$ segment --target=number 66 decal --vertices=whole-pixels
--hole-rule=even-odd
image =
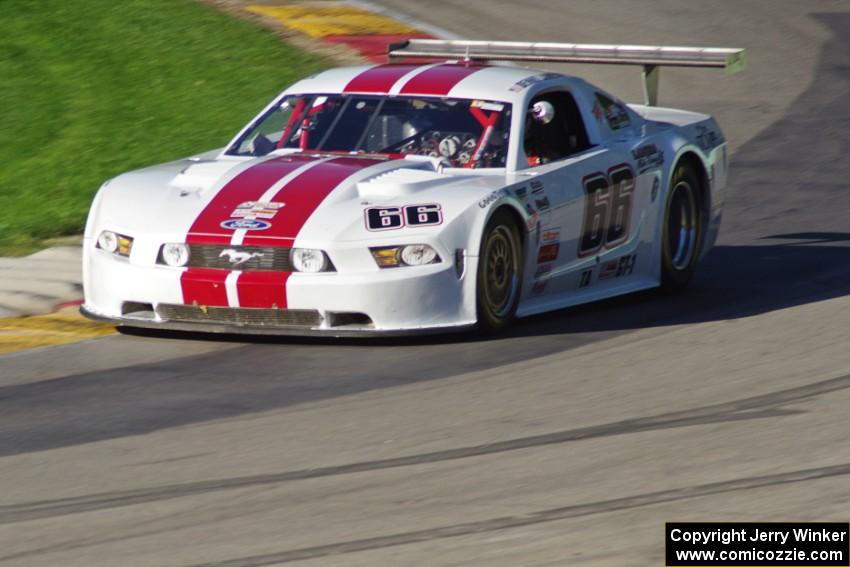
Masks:
[[[610,248],[625,241],[628,237],[635,183],[634,171],[626,163],[610,168],[607,175],[601,172],[591,174],[582,179],[586,198],[585,214],[578,253],[579,256],[587,256],[595,253],[603,247]]]
[[[440,204],[425,204],[423,205],[411,205],[403,207],[394,206],[372,207],[365,209],[365,216],[366,226],[369,231],[379,231],[400,229],[405,226],[416,227],[438,225],[442,223],[442,213]]]

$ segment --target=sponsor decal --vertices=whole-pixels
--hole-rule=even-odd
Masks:
[[[414,228],[418,227],[438,225],[443,222],[442,210],[440,204],[423,204],[419,205],[370,207],[364,210],[366,227],[370,231],[380,231],[400,229],[406,226]]]
[[[664,153],[654,143],[646,143],[632,150],[632,156],[636,162],[639,175],[649,170],[662,167],[664,163]]]
[[[470,103],[470,107],[479,108],[483,110],[491,111],[500,112],[504,109],[504,105],[500,103],[491,102],[480,100],[474,100]]]
[[[532,85],[543,81],[558,77],[559,75],[555,73],[543,73],[522,79],[510,87],[509,90],[513,92],[520,92]]]
[[[270,222],[256,219],[230,219],[220,223],[220,227],[231,230],[266,230],[272,226]]]
[[[589,286],[592,280],[593,268],[582,271],[580,275],[578,287],[583,288]]]
[[[632,254],[621,257],[617,260],[613,260],[605,262],[600,269],[598,280],[602,281],[603,280],[630,275],[632,274],[637,258],[637,254]]]
[[[544,231],[541,236],[542,243],[560,242],[560,228],[554,228],[552,229],[548,229]]]
[[[514,190],[514,193],[517,198],[523,202],[527,200],[528,196],[528,192],[527,187],[523,186],[518,188]]]
[[[537,195],[541,194],[544,190],[544,183],[538,180],[530,181],[530,185],[532,190],[532,194]]]
[[[614,261],[607,261],[601,266],[598,278],[600,281],[612,278],[615,276],[617,269],[618,263],[615,259]]]
[[[622,104],[602,94],[597,92],[596,97],[597,103],[594,107],[594,115],[597,114],[597,108],[601,105],[600,113],[604,113],[605,118],[611,130],[618,130],[630,126],[630,119],[628,113]],[[599,115],[596,120],[600,120]]]
[[[262,258],[265,253],[257,252],[252,252],[241,251],[231,248],[223,250],[219,255],[219,258],[226,257],[229,262],[235,266],[238,266],[254,258]]]
[[[556,242],[555,243],[545,244],[540,247],[538,252],[537,263],[542,264],[547,262],[551,262],[557,259],[559,253],[560,243]]]
[[[651,199],[654,203],[659,193],[660,185],[660,178],[656,175],[653,180],[651,191]]]
[[[274,217],[278,211],[284,207],[286,203],[278,202],[246,201],[238,205],[230,215],[233,218],[251,218],[270,219]]]
[[[600,122],[602,121],[603,113],[600,105],[598,101],[594,101],[592,112],[597,121]]]
[[[606,110],[606,118],[609,124],[609,127],[613,130],[617,130],[626,127],[630,125],[630,120],[624,108],[619,105],[613,105]]]
[[[543,196],[543,199],[535,199],[535,205],[538,211],[542,212],[550,208],[550,203],[547,196]]]
[[[480,200],[478,204],[480,208],[486,208],[499,199],[505,194],[505,190],[497,190],[492,192],[484,198]]]

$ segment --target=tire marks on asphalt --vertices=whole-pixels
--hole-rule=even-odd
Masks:
[[[850,475],[850,463],[837,465],[763,476],[750,477],[650,493],[584,504],[554,508],[517,516],[512,516],[459,524],[376,537],[292,550],[203,564],[212,567],[255,567],[385,548],[440,539],[470,535],[522,527],[585,516],[648,506],[712,495]]]
[[[795,415],[804,411],[781,406],[804,402],[818,396],[850,388],[850,374],[802,386],[698,408],[632,419],[485,444],[443,450],[415,455],[276,473],[194,482],[135,490],[110,492],[85,496],[0,506],[0,524],[67,515],[184,497],[205,493],[341,475],[436,463],[590,439],[709,424]]]

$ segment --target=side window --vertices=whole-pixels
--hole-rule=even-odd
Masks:
[[[293,114],[296,110],[299,115],[305,102],[300,102],[301,107],[287,99],[278,107],[274,109],[242,140],[235,153],[241,155],[261,156],[267,154],[275,149],[287,125],[293,118]]]
[[[545,93],[534,98],[527,111],[524,136],[524,148],[529,165],[534,166],[540,165],[564,158],[587,149],[590,145],[582,118],[577,105],[571,94],[565,91]]]
[[[622,104],[597,91],[595,95],[596,101],[594,108],[594,115],[604,115],[605,120],[612,131],[618,130],[630,126],[630,119],[628,113]]]

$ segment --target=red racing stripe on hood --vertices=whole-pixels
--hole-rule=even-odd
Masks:
[[[306,156],[285,156],[264,161],[241,172],[223,186],[196,218],[187,235],[186,242],[192,244],[217,244],[226,245],[230,243],[233,231],[222,228],[219,224],[230,217],[233,211],[240,203],[257,199],[283,177],[316,158]],[[189,268],[182,273],[180,278],[184,304],[194,304],[213,306],[228,306],[225,280],[230,272],[225,270],[202,268]]]
[[[416,75],[406,82],[401,89],[400,94],[414,94],[438,96],[445,96],[462,80],[474,73],[485,68],[485,66],[474,64],[444,64],[430,68]]]
[[[277,182],[300,167],[317,159],[313,157],[296,155],[270,159],[257,164],[241,172],[223,186],[201,212],[189,230],[186,241],[190,243],[229,244],[233,231],[222,227],[221,223],[231,218],[231,214],[239,204],[248,201],[255,201]]]
[[[302,173],[281,187],[269,201],[284,203],[284,205],[271,221],[272,225],[269,229],[260,231],[249,231],[243,240],[243,245],[275,245],[280,238],[294,240],[305,223],[327,196],[349,177],[366,168],[383,162],[375,159],[340,157],[318,164]],[[292,245],[288,241],[285,245]]]
[[[342,92],[384,93],[388,93],[396,82],[409,73],[421,67],[417,65],[393,64],[383,64],[371,68],[361,73],[352,79],[344,88]]]
[[[347,179],[365,168],[382,162],[379,160],[342,157],[334,159],[317,165],[299,175],[281,188],[270,201],[286,203],[272,221],[272,227],[264,231],[248,232],[242,244],[258,246],[281,245],[291,246],[306,222],[324,200]],[[287,302],[285,286],[290,274],[279,272],[255,272],[248,271],[241,273],[237,282],[237,290],[240,307],[271,307],[286,308]]]

